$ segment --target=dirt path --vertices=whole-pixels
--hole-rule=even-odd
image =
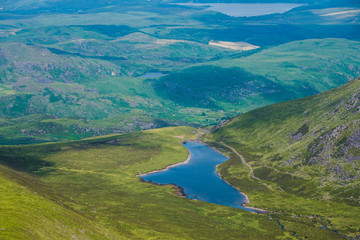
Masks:
[[[241,162],[249,168],[249,176],[254,179],[258,181],[265,186],[270,189],[273,190],[273,187],[263,182],[262,181],[262,180],[255,176],[253,170],[252,166],[247,162],[246,161],[244,157],[240,154],[232,147],[228,145],[223,142],[218,142],[222,145],[226,147],[232,151],[240,158]]]

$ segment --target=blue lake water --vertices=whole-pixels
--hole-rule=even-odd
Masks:
[[[156,78],[164,76],[168,75],[167,74],[160,72],[149,72],[145,74],[138,77],[145,78]]]
[[[205,10],[216,11],[230,16],[237,17],[246,17],[266,15],[270,14],[279,13],[283,13],[292,9],[296,7],[302,6],[304,4],[284,3],[176,3],[179,5],[199,7],[205,7]]]
[[[195,199],[207,202],[238,208],[253,212],[259,212],[255,210],[241,205],[246,202],[246,198],[243,194],[223,180],[220,177],[216,170],[216,166],[228,160],[228,158],[209,147],[203,144],[195,142],[187,142],[184,146],[190,151],[191,157],[188,163],[175,166],[163,171],[149,174],[142,177],[143,180],[159,184],[174,184],[182,188],[187,197],[188,198]]]

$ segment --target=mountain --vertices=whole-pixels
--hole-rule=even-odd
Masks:
[[[275,104],[248,112],[232,119],[226,124],[201,138],[229,156],[229,160],[217,167],[221,176],[249,196],[252,206],[268,210],[267,214],[254,214],[231,208],[181,198],[173,194],[174,188],[151,185],[138,181],[137,174],[163,168],[186,158],[186,150],[178,143],[186,139],[199,137],[200,131],[189,127],[165,128],[126,134],[106,136],[65,143],[47,143],[34,145],[0,146],[0,168],[1,190],[5,198],[0,199],[6,215],[0,215],[1,233],[8,238],[21,238],[24,231],[37,239],[55,238],[86,237],[96,239],[99,233],[106,233],[108,238],[146,239],[152,237],[193,239],[197,236],[220,239],[242,238],[247,239],[267,238],[271,239],[289,236],[312,239],[337,239],[356,238],[358,233],[359,211],[359,140],[360,78],[349,82],[338,88],[309,97]],[[53,231],[57,224],[61,224],[61,232]],[[10,200],[13,205],[15,200],[17,211],[9,207]],[[38,228],[37,220],[49,228]]]
[[[0,143],[9,144],[65,140],[160,127],[185,124],[193,126],[216,124],[222,120],[258,107],[295,98],[311,95],[341,85],[360,73],[359,42],[342,39],[328,39],[299,41],[261,50],[253,50],[247,53],[224,49],[190,41],[170,40],[156,38],[132,28],[120,26],[89,25],[85,26],[55,27],[25,30],[5,39],[0,45]],[[146,77],[148,72],[158,74],[156,78]]]
[[[359,42],[342,39],[310,39],[303,41],[297,41],[262,50],[247,57],[230,59],[223,59],[207,63],[199,64],[193,67],[182,69],[153,81],[153,86],[159,95],[172,100],[180,105],[187,106],[192,105],[212,108],[233,109],[239,109],[245,111],[267,104],[312,95],[341,85],[360,74],[360,62],[356,54],[360,48]]]
[[[360,179],[359,171],[360,167],[360,134],[359,130],[360,108],[360,77],[338,88],[309,97],[276,104],[254,110],[231,119],[228,123],[212,132],[208,137],[209,141],[230,154],[231,159],[219,167],[219,172],[227,180],[243,191],[248,193],[253,205],[258,207],[271,209],[273,211],[283,211],[288,214],[307,219],[325,219],[331,223],[332,229],[355,238],[358,231],[357,223],[360,219],[354,214],[360,203],[359,193]],[[249,165],[244,165],[244,160]]]
[[[195,127],[213,125],[244,112],[270,104],[310,95],[336,87],[360,74],[359,53],[358,8],[354,6],[334,7],[325,2],[295,1],[308,4],[284,13],[253,17],[232,17],[221,13],[173,4],[169,1],[156,0],[59,1],[7,0],[0,4],[0,144],[19,144],[82,139],[87,137],[136,131],[167,126],[187,125]],[[260,48],[248,51],[241,51],[210,45],[213,41],[229,41],[233,44],[255,45]]]
[[[360,133],[359,119],[360,79],[349,81],[360,74],[360,8],[357,0],[293,0],[288,2],[306,4],[283,13],[251,17],[235,17],[201,8],[175,5],[172,0],[42,0],[2,0],[0,7],[0,239],[276,239],[359,239],[360,204],[359,185]],[[220,176],[248,195],[252,206],[264,209],[262,215],[227,207],[180,197],[182,190],[175,186],[160,186],[142,182],[138,176],[185,160],[188,154],[181,141],[201,138],[231,159],[217,167]],[[252,46],[254,50],[238,51],[224,46]],[[223,2],[254,2],[250,0],[224,0]],[[221,43],[222,47],[209,43]]]

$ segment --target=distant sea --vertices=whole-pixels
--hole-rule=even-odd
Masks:
[[[201,7],[205,7],[205,10],[209,10],[219,12],[230,16],[237,17],[247,17],[265,15],[277,13],[283,13],[292,9],[296,7],[302,6],[302,4],[286,3],[253,3],[255,4],[249,3],[244,4],[242,3],[176,3],[177,5],[188,6]]]

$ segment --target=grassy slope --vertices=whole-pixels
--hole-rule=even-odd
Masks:
[[[268,49],[243,59],[232,61],[227,60],[219,61],[218,65],[223,66],[240,67],[252,73],[267,77],[276,82],[281,83],[289,87],[296,87],[306,93],[306,88],[309,88],[311,94],[311,89],[320,92],[339,86],[347,81],[356,77],[360,74],[360,60],[357,53],[360,51],[360,42],[343,39],[307,39],[309,40],[297,41],[288,43]]]
[[[207,42],[212,39],[251,42],[254,38],[260,40],[259,46],[268,46],[310,37],[346,37],[356,39],[356,31],[341,30],[352,26],[321,26],[309,32],[300,31],[298,21],[295,26],[279,25],[278,17],[282,15],[243,19],[172,5],[157,5],[154,1],[138,4],[132,1],[121,2],[121,9],[114,3],[103,9],[109,2],[64,3],[40,2],[36,12],[26,7],[31,1],[13,1],[4,3],[1,19],[0,40],[0,81],[1,115],[0,144],[12,144],[30,142],[57,141],[65,139],[76,139],[103,134],[125,132],[164,126],[191,124],[210,125],[245,111],[294,97],[300,97],[340,85],[348,77],[353,77],[359,70],[356,54],[359,50],[356,42],[339,41],[333,40],[326,46],[328,39],[318,46],[305,43],[299,47],[297,43],[286,45],[283,50],[279,46],[272,51],[290,51],[297,59],[276,55],[256,55],[267,59],[262,62],[255,57],[244,60],[215,61],[216,70],[189,68],[197,73],[189,77],[206,81],[210,74],[214,79],[203,93],[203,82],[194,87],[180,81],[180,92],[156,92],[151,84],[138,76],[149,71],[161,71],[170,72],[199,63],[211,62],[217,59],[243,57],[243,55],[219,48],[208,47]],[[329,59],[320,61],[322,65],[312,70],[299,65],[294,68],[293,63],[306,59],[307,67],[315,65],[310,59],[318,59],[325,54]],[[298,95],[284,91],[277,92],[278,84],[290,80]],[[56,115],[65,119],[55,120],[51,118],[37,123],[38,115],[46,113]],[[181,71],[166,78],[165,84],[183,76]],[[268,64],[272,59],[281,57],[284,65]],[[31,124],[26,124],[21,117],[33,113]],[[325,86],[311,81],[320,78],[327,82]],[[305,53],[315,47],[319,48],[313,56]],[[329,72],[318,71],[324,64],[328,66]],[[193,34],[188,38],[181,32],[190,30]],[[165,41],[164,39],[187,39],[192,41]],[[316,22],[311,13],[306,20]],[[202,30],[211,31],[210,35],[204,34]],[[103,122],[112,127],[102,128]],[[307,50],[295,51],[306,46]],[[164,89],[160,83],[156,89]],[[295,16],[304,16],[294,11]],[[172,31],[181,31],[173,36]],[[333,58],[342,60],[334,63]],[[302,77],[293,79],[295,74]],[[319,36],[313,32],[323,32]],[[64,124],[68,119],[72,124]],[[347,55],[340,55],[341,50]],[[97,122],[86,122],[93,119]],[[338,24],[346,24],[339,20]],[[288,34],[284,36],[284,28]],[[219,82],[227,83],[219,86]]]
[[[163,71],[167,71],[172,68],[211,58],[228,52],[193,42],[168,42],[140,33],[136,33],[123,36],[113,36],[110,29],[121,29],[125,27],[96,25],[87,27],[81,26],[24,30],[1,44],[0,78],[1,84],[0,91],[2,107],[1,132],[3,144],[18,143],[31,140],[40,141],[56,141],[64,139],[75,139],[111,133],[126,132],[170,125],[177,125],[184,121],[194,123],[214,123],[227,114],[213,110],[206,116],[200,115],[208,109],[185,108],[175,106],[172,102],[157,96],[145,79],[138,76],[148,71],[156,71],[161,66]],[[47,49],[48,46],[69,52],[69,54],[55,54]],[[113,57],[125,57],[127,60],[106,60],[97,58],[105,55]],[[70,118],[70,124],[63,124]],[[53,120],[61,116],[63,120]],[[77,135],[72,134],[76,128]],[[82,119],[94,120],[90,122]],[[57,115],[52,117],[46,114]],[[24,42],[31,44],[25,46]]]
[[[67,207],[43,196],[44,192],[49,191],[39,179],[29,174],[12,170],[6,166],[0,165],[0,222],[0,239],[75,239],[102,239],[121,238],[118,234],[107,229],[100,224],[90,220]]]
[[[233,119],[227,124],[210,135],[209,140],[219,142],[215,145],[229,152],[231,159],[220,167],[220,172],[226,179],[247,193],[252,201],[252,205],[277,211],[284,210],[287,214],[306,219],[325,219],[331,221],[333,229],[338,230],[351,236],[355,236],[358,231],[360,201],[358,192],[359,186],[359,121],[359,98],[360,78],[346,84],[336,89],[307,98],[276,104],[249,112]],[[233,147],[244,156],[246,161],[251,164],[254,170],[254,174],[259,180],[249,177],[249,168],[242,164],[239,158],[220,142],[224,142]],[[270,188],[263,185],[267,184]]]
[[[40,45],[57,40],[50,46],[84,55],[100,55],[112,51],[114,56],[120,57],[124,54],[129,59],[119,65],[107,60],[52,53],[43,47],[30,46],[19,43],[1,43],[3,56],[1,79],[1,118],[0,143],[5,144],[44,141],[57,141],[65,139],[77,139],[91,136],[139,130],[187,123],[206,125],[218,123],[225,118],[272,103],[305,96],[338,86],[359,73],[360,60],[358,59],[359,43],[343,39],[308,40],[290,43],[261,51],[250,56],[228,60],[221,60],[175,72],[157,80],[150,81],[135,76],[156,62],[177,68],[179,62],[183,65],[194,65],[180,59],[197,57],[190,51],[192,49],[201,56],[210,57],[222,52],[196,43],[156,43],[161,40],[139,33],[135,33],[118,38],[114,44],[109,36],[92,31],[82,31],[80,27],[64,27],[59,29],[58,39],[51,36],[55,29],[37,29],[20,34],[13,39],[20,42],[39,31],[39,37],[31,39],[32,43]],[[149,59],[138,60],[141,53],[148,53]],[[131,54],[126,50],[128,45],[138,50]],[[135,62],[140,72],[133,72]],[[163,60],[172,56],[174,60]],[[93,42],[92,38],[103,39]],[[161,54],[152,53],[160,50]],[[53,119],[61,116],[64,119]],[[14,119],[8,120],[9,115]],[[16,67],[11,64],[17,62]]]
[[[46,199],[48,196],[77,213],[105,226],[112,231],[130,239],[242,239],[286,239],[293,233],[286,230],[282,230],[275,220],[279,220],[274,214],[272,221],[270,216],[250,213],[237,209],[187,199],[176,196],[173,189],[168,186],[161,187],[141,182],[135,175],[161,168],[173,163],[185,160],[187,155],[187,150],[178,143],[183,138],[194,138],[197,130],[187,127],[179,127],[153,130],[136,133],[94,138],[77,142],[63,143],[54,143],[26,146],[0,146],[0,154],[2,162],[28,171],[37,174],[40,183],[29,184],[25,182],[23,184],[32,191],[40,184],[49,189],[38,193]],[[303,221],[297,221],[298,232],[307,237],[323,236],[323,239],[337,239],[339,235],[311,225]],[[15,224],[19,222],[16,215],[2,214],[0,218],[5,217]],[[30,227],[35,223],[28,217],[28,223]],[[42,217],[42,213],[35,212],[34,216]],[[58,217],[53,215],[50,220],[55,221]],[[22,172],[16,173],[22,176],[28,175]],[[9,206],[9,202],[5,202],[4,206]],[[25,204],[32,200],[26,199]],[[5,190],[12,191],[12,187]],[[21,224],[17,228],[24,228]]]
[[[329,39],[318,41],[307,41],[288,44],[264,51],[252,58],[240,59],[244,55],[207,46],[210,39],[251,42],[258,38],[260,46],[268,46],[305,38],[345,37],[351,39],[357,39],[356,25],[340,19],[334,25],[312,25],[316,23],[334,24],[333,20],[316,21],[314,14],[306,15],[309,26],[302,25],[303,13],[297,12],[244,19],[171,5],[157,5],[154,1],[138,4],[131,1],[122,2],[121,9],[115,4],[107,8],[101,8],[110,2],[63,3],[41,2],[38,7],[35,3],[36,12],[26,7],[31,1],[5,2],[2,12],[0,35],[0,82],[1,114],[0,144],[6,144],[73,139],[166,126],[188,124],[210,125],[245,111],[294,97],[301,97],[339,85],[359,72],[357,54],[359,50],[357,42]],[[149,82],[137,76],[150,71],[172,72],[195,64],[214,61],[216,70],[192,68],[172,74],[154,89]],[[180,81],[179,91],[160,92],[166,84],[176,82],[176,78],[182,79],[185,73],[188,79],[207,80],[213,78],[204,92],[202,80],[190,85]],[[37,123],[38,114],[54,114],[65,119],[55,120],[51,118]],[[279,17],[290,24],[293,16],[297,25],[280,25]],[[277,92],[280,84],[291,81],[283,91]],[[34,113],[26,119],[31,119],[31,124],[24,123],[22,116]],[[164,41],[164,39],[186,39],[192,41]],[[274,64],[273,59],[283,59],[281,64]],[[317,83],[313,79],[324,79],[325,84]],[[114,127],[101,128],[103,122]],[[231,60],[215,61],[215,59],[231,58]],[[311,28],[310,33],[301,28]],[[297,58],[286,55],[287,51]],[[187,73],[194,70],[194,76]],[[290,86],[294,91],[286,91]],[[68,119],[72,124],[64,124]],[[190,30],[190,39],[186,34]],[[325,73],[318,69],[326,69]],[[288,34],[283,34],[285,28]]]
[[[158,94],[170,99],[180,105],[187,106],[191,104],[197,106],[248,111],[268,104],[307,96],[336,87],[359,75],[360,71],[360,60],[359,56],[360,42],[343,39],[322,39],[314,40],[308,40],[292,42],[260,51],[247,57],[231,59],[226,59],[205,63],[178,71],[156,80],[153,84]]]

